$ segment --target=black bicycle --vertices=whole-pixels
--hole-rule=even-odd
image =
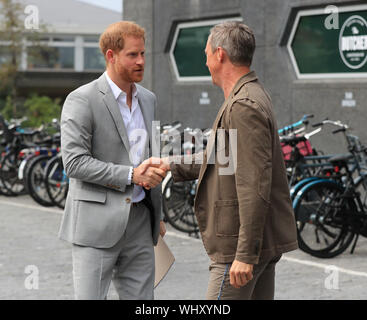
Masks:
[[[344,252],[353,241],[351,253],[353,253],[360,235],[367,237],[367,216],[366,205],[367,173],[366,161],[367,149],[359,141],[358,137],[346,133],[348,127],[338,122],[327,121],[323,123],[332,123],[341,127],[332,133],[343,132],[347,142],[349,153],[333,156],[327,160],[333,169],[332,175],[328,177],[320,177],[308,181],[297,193],[294,199],[293,204],[297,226],[298,240],[300,249],[314,256],[321,258],[332,258]]]
[[[170,172],[166,177],[162,184],[162,197],[163,209],[165,216],[165,221],[178,230],[198,237],[199,229],[194,210],[194,201],[196,193],[197,184],[197,180],[180,182],[174,182]],[[172,155],[177,145],[181,146],[181,155],[189,156],[197,152],[203,151],[206,146],[211,130],[210,129],[202,130],[193,130],[187,127],[184,131],[171,137],[171,145],[167,144],[163,146],[163,156]],[[169,127],[164,133],[168,136],[172,136],[172,132]],[[161,141],[168,141],[164,136]],[[172,127],[176,129],[177,125]]]

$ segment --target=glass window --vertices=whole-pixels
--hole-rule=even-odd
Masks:
[[[21,48],[19,47],[14,47],[11,49],[7,46],[1,46],[0,44],[0,66],[4,64],[8,64],[12,62],[13,56],[15,53],[16,57],[16,63],[19,65],[21,62]]]
[[[97,36],[84,36],[84,38],[83,38],[85,43],[99,43],[99,37]]]
[[[28,69],[37,69],[41,68],[54,69],[74,69],[74,47],[28,47]]]
[[[43,42],[47,42],[51,41],[51,38],[49,37],[40,37],[40,39],[39,40]]]
[[[74,42],[74,37],[70,36],[56,36],[52,38],[53,41],[58,42]]]
[[[99,48],[95,48],[92,47],[88,48],[84,48],[84,68],[85,70],[90,69],[104,69],[105,67],[105,60]]]
[[[209,70],[206,66],[206,58],[204,50],[205,50],[206,42],[209,35],[210,29],[213,26],[203,26],[199,27],[195,27],[180,29],[177,39],[176,45],[173,53],[180,78],[181,77],[210,76]]]
[[[9,63],[11,60],[11,54],[8,48],[6,47],[0,47],[0,65]]]

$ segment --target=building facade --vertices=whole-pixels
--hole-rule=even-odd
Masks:
[[[205,43],[211,26],[221,21],[230,20],[240,20],[252,28],[255,34],[257,46],[252,67],[272,98],[279,127],[298,121],[305,114],[314,114],[313,123],[325,119],[338,120],[349,125],[354,133],[367,143],[367,133],[364,128],[367,120],[367,5],[365,1],[343,0],[326,1],[322,0],[230,0],[226,1],[214,0],[123,0],[123,19],[136,21],[147,29],[147,59],[146,74],[143,84],[157,93],[161,122],[180,121],[186,126],[197,128],[205,128],[211,126],[216,114],[224,99],[220,89],[212,85],[208,71],[205,65]],[[335,127],[326,126],[319,134],[312,136],[311,141],[316,148],[329,152],[346,152],[343,134],[331,135]]]
[[[76,88],[99,77],[105,68],[105,62],[99,48],[99,36],[109,24],[121,20],[121,13],[74,0],[53,1],[43,0],[20,0],[22,4],[38,17],[40,26],[44,25],[46,30],[39,29],[39,39],[36,45],[27,38],[23,39],[23,48],[20,58],[20,70],[21,76],[18,85],[18,91],[20,95],[25,96],[34,92],[52,97],[66,98],[67,94]],[[0,42],[0,64],[6,61],[7,57],[8,43]]]

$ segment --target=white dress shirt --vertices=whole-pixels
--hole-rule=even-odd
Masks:
[[[120,110],[128,136],[130,147],[130,159],[133,164],[130,174],[134,167],[137,167],[143,160],[144,150],[148,136],[142,112],[141,111],[137,95],[136,85],[133,85],[132,100],[131,110],[127,104],[127,94],[118,87],[110,78],[106,71],[105,74],[106,78],[111,88],[113,94],[116,100]],[[132,202],[138,202],[144,199],[145,195],[144,189],[138,185],[134,185],[132,200]],[[131,173],[128,178],[131,179]]]

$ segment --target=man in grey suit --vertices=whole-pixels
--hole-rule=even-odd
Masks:
[[[144,67],[145,36],[144,29],[132,22],[121,21],[109,26],[100,37],[100,46],[106,60],[106,71],[100,78],[77,89],[69,94],[64,104],[61,119],[61,147],[64,166],[67,175],[70,179],[70,186],[59,234],[60,238],[72,243],[73,271],[75,299],[105,299],[112,279],[120,299],[153,299],[154,279],[154,249],[159,235],[164,236],[165,230],[161,208],[161,193],[159,185],[166,172],[158,168],[146,168],[140,163],[150,155],[150,148],[153,144],[152,125],[156,112],[156,99],[154,94],[136,83],[143,79]],[[144,183],[147,189],[140,187]]]

